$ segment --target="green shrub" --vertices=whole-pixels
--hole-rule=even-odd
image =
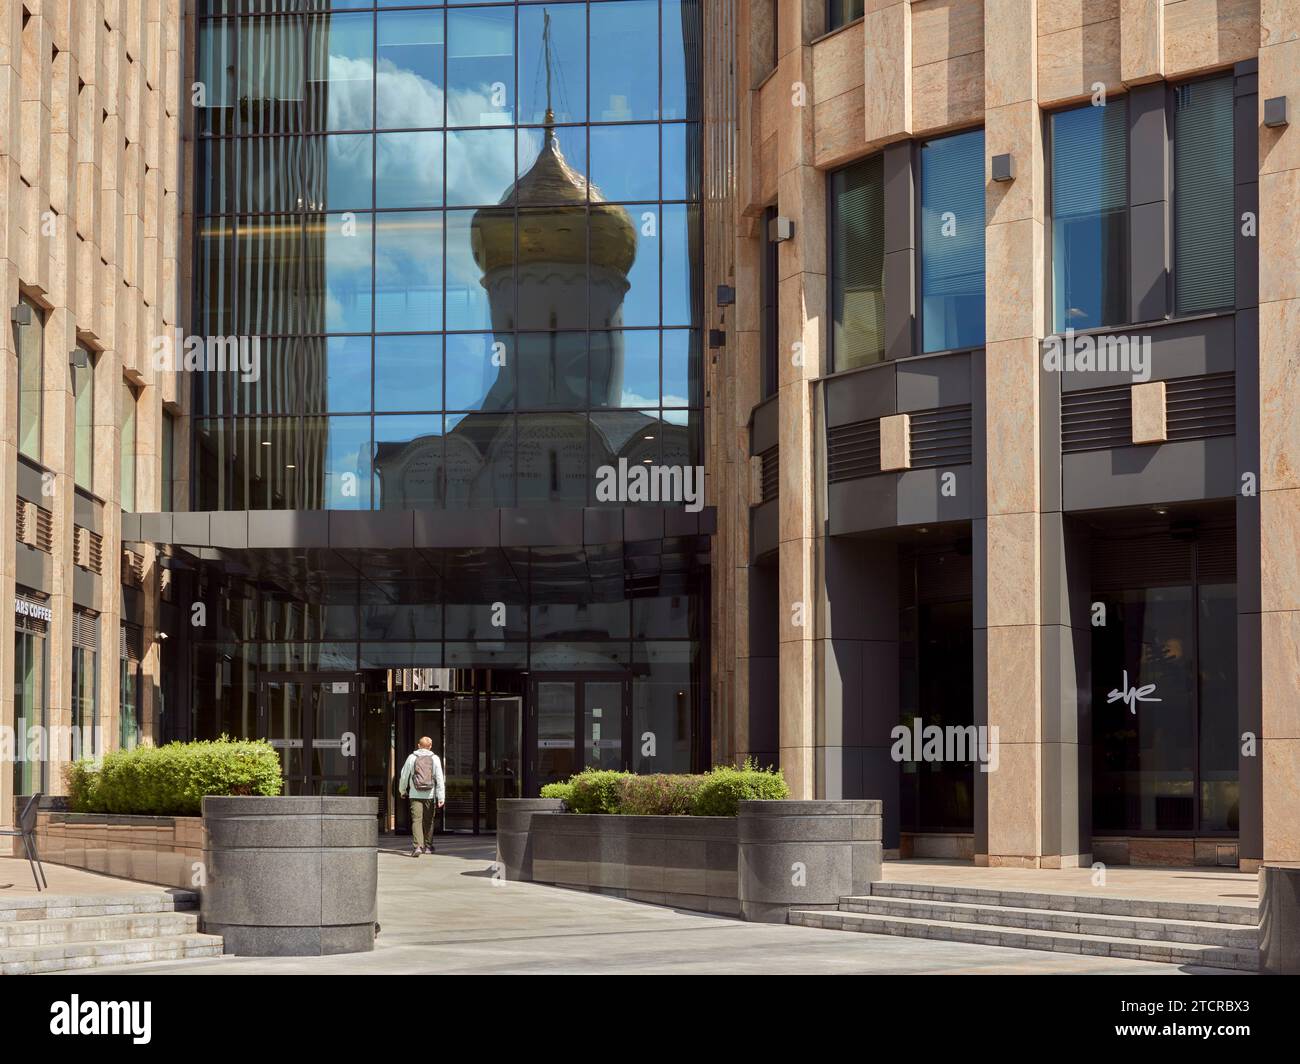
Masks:
[[[66,770],[70,809],[79,812],[189,816],[199,816],[203,796],[276,796],[282,791],[281,765],[278,752],[265,741],[232,740],[225,736],[217,741],[178,743],[106,753],[99,764],[86,760],[76,762]]]
[[[629,774],[617,771],[587,769],[570,778],[571,793],[566,799],[566,803],[571,812],[594,814],[601,813],[610,814],[619,813],[620,784]]]
[[[623,778],[620,783],[619,812],[626,815],[645,815],[668,816],[690,815],[693,810],[696,794],[706,777],[697,775],[682,775],[657,774],[653,775],[632,775]]]
[[[555,782],[543,785],[540,791],[540,797],[545,798],[560,799],[569,804],[572,794],[572,784],[569,782]]]
[[[783,800],[789,798],[789,787],[779,769],[760,769],[748,759],[743,768],[728,766],[717,766],[704,777],[695,795],[693,814],[699,816],[738,816],[738,803],[742,800]]]

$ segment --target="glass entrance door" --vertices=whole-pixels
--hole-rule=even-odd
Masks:
[[[631,747],[630,682],[622,675],[574,676],[541,673],[534,679],[530,717],[533,732],[532,787],[529,793],[535,793],[545,784],[564,780],[585,768],[607,769],[629,771],[631,767]]]
[[[280,752],[285,795],[355,795],[360,793],[360,744],[357,717],[357,682],[351,674],[284,674],[264,674],[259,680],[258,731]]]

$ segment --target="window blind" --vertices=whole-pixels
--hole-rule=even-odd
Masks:
[[[832,175],[833,321],[834,370],[840,371],[880,361],[884,356],[884,288],[883,157],[876,155]]]
[[[1233,161],[1233,77],[1226,77],[1179,86],[1175,89],[1174,142],[1175,190],[1174,200],[1175,304],[1179,315],[1233,306],[1235,298],[1235,207]]]

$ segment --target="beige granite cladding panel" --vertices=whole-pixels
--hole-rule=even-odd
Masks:
[[[1164,71],[1167,78],[1180,77],[1254,57],[1260,46],[1259,0],[1166,0],[1163,10],[1164,28]]]
[[[1152,381],[1132,385],[1131,390],[1131,439],[1133,444],[1164,443],[1167,437],[1166,422],[1166,390],[1164,381]]]
[[[910,135],[912,128],[911,4],[902,1],[864,15],[865,93],[865,115],[864,138],[870,144],[882,144]]]
[[[1120,19],[1109,20],[1051,34],[1038,38],[1038,88],[1040,106],[1047,107],[1090,96],[1095,92],[1098,84],[1105,86],[1108,93],[1121,89],[1120,46]]]
[[[880,418],[880,470],[889,472],[909,469],[911,465],[910,454],[910,414],[904,413]]]
[[[1159,0],[1119,0],[1120,38],[1120,66],[1121,76],[1126,84],[1136,84],[1159,79],[1163,73],[1164,54],[1163,35],[1163,3]]]

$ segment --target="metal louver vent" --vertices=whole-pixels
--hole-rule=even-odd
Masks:
[[[87,537],[88,545],[88,568],[98,574],[102,573],[103,559],[103,543],[102,536],[92,531],[88,531]]]
[[[873,419],[830,428],[827,433],[827,452],[828,482],[834,483],[855,479],[875,474],[880,472],[880,431],[878,419]]]
[[[92,650],[98,650],[98,615],[89,611],[76,608],[73,615],[73,637],[75,645]]]
[[[970,464],[972,460],[972,413],[970,404],[914,413],[910,419],[910,468],[931,468],[943,466]]]
[[[1063,394],[1061,400],[1061,448],[1063,454],[1075,453],[1131,445],[1132,439],[1131,386],[1126,384]]]
[[[32,505],[21,497],[16,500],[16,522],[15,533],[17,542],[31,545],[28,535],[29,529],[29,520],[28,507]]]
[[[143,575],[143,558],[127,548],[122,550],[121,579],[122,584],[135,587],[141,586]]]
[[[780,477],[779,462],[779,448],[775,446],[765,450],[759,454],[760,466],[760,502],[766,502],[778,498]]]
[[[1235,379],[1232,373],[1170,380],[1166,382],[1166,423],[1167,439],[1171,441],[1214,438],[1235,435]]]
[[[134,662],[140,661],[143,655],[143,631],[139,626],[123,623],[119,629],[119,657]]]
[[[53,517],[52,512],[39,506],[35,506],[36,519],[35,528],[35,546],[40,550],[46,553],[51,553],[53,544]]]

